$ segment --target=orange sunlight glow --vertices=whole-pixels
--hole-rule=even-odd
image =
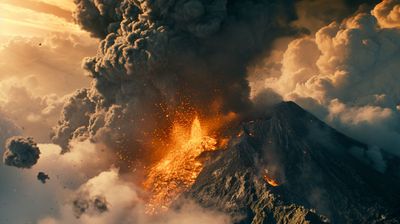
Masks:
[[[192,185],[202,169],[203,163],[197,158],[204,152],[217,150],[217,140],[207,135],[207,131],[202,127],[199,118],[196,116],[191,125],[190,131],[181,126],[182,125],[175,124],[173,128],[173,143],[165,156],[154,166],[150,170],[147,179],[144,183],[145,188],[152,194],[147,205],[146,212],[149,214],[153,214],[158,212],[167,210],[173,200],[177,198],[181,193]]]

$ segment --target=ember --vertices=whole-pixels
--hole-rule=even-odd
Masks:
[[[193,122],[189,134],[180,125],[175,125],[174,130],[174,143],[169,150],[166,156],[150,169],[147,179],[144,184],[145,188],[151,192],[151,197],[147,205],[146,212],[150,214],[154,214],[160,210],[166,210],[172,201],[178,197],[183,191],[192,185],[202,169],[203,165],[197,158],[203,152],[216,150],[217,142],[215,138],[208,136],[202,128],[198,117],[196,117]]]

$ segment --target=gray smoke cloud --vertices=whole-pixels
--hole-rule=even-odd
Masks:
[[[243,113],[251,107],[246,67],[261,54],[268,50],[272,41],[278,37],[286,35],[293,35],[295,31],[289,24],[296,19],[293,1],[272,1],[264,0],[242,1],[225,0],[209,1],[204,0],[174,1],[102,1],[76,0],[77,9],[74,15],[77,22],[94,36],[102,39],[96,56],[84,59],[84,67],[92,79],[91,88],[78,91],[65,106],[59,125],[54,130],[53,141],[67,150],[69,140],[78,137],[88,138],[92,140],[105,143],[125,157],[138,158],[149,155],[148,149],[153,147],[154,141],[164,138],[168,135],[171,123],[178,115],[198,113],[202,116],[210,116],[232,112]]]
[[[126,5],[128,1],[117,1],[97,0],[93,1],[87,0],[75,0],[75,2],[77,9],[74,15],[75,20],[79,25],[83,27],[88,31],[95,37],[101,38],[105,38],[108,33],[115,32],[119,26],[119,24],[122,19],[122,15],[123,11],[120,10],[122,4]]]
[[[76,218],[80,218],[82,214],[86,213],[90,214],[91,213],[100,214],[108,211],[108,207],[106,198],[103,196],[99,196],[99,195],[92,198],[88,198],[88,195],[89,194],[85,193],[80,195],[74,200],[73,201],[73,211]]]
[[[52,135],[53,142],[61,146],[64,151],[69,147],[69,141],[73,136],[77,136],[81,133],[86,130],[86,127],[91,114],[95,112],[95,103],[88,98],[88,89],[80,89],[75,92],[68,100],[64,105],[63,110],[62,108],[61,118]]]
[[[357,11],[359,12],[363,11],[367,11],[373,8],[373,6],[380,2],[379,0],[337,0],[333,1],[329,0],[304,0],[296,2],[296,10],[298,15],[298,19],[293,24],[301,28],[304,28],[313,33],[317,31],[322,27],[332,22],[336,21],[340,21],[348,17]]]
[[[114,156],[126,155],[136,158],[143,157],[154,138],[164,137],[177,111],[188,113],[195,111],[206,115],[233,112],[241,113],[250,107],[246,68],[262,54],[269,54],[270,46],[275,39],[282,36],[293,36],[295,31],[288,24],[296,20],[294,6],[299,13],[299,2],[313,3],[315,7],[307,12],[317,12],[324,4],[328,8],[325,12],[338,9],[337,5],[359,2],[347,0],[331,2],[307,0],[303,1],[277,0],[164,0],[124,0],[120,1],[98,0],[75,0],[78,8],[74,15],[77,22],[86,30],[101,40],[96,56],[85,59],[84,66],[92,81],[90,88],[77,90],[64,105],[59,124],[55,127],[52,140],[63,147],[65,154],[59,155],[60,148],[53,145],[40,145],[42,152],[40,161],[31,169],[20,172],[16,169],[4,166],[0,173],[3,182],[2,200],[11,202],[4,211],[17,211],[13,213],[6,212],[0,216],[0,223],[22,223],[42,219],[39,224],[71,223],[232,223],[229,217],[194,205],[185,205],[181,211],[173,210],[165,216],[143,221],[143,203],[131,181],[121,181],[118,171],[105,172],[94,178],[102,170],[114,162]],[[90,194],[76,199],[83,199],[82,208],[87,208],[77,220],[71,203],[63,203],[79,185]],[[271,90],[265,90],[254,100],[259,107],[266,108],[283,98]],[[40,170],[46,170],[52,178],[44,187],[35,179],[29,182]],[[333,16],[322,13],[318,15],[307,14],[303,18],[313,20],[322,16],[321,23],[317,24],[316,29],[330,21]],[[88,140],[102,142],[119,151],[116,155],[100,148]],[[27,201],[46,200],[39,206],[19,206]],[[56,90],[66,86],[78,88],[60,81],[60,85],[52,85]],[[302,28],[308,24],[303,20],[295,25]],[[373,160],[379,165],[380,160]],[[19,192],[27,192],[28,196]],[[344,16],[343,12],[336,15]],[[387,11],[378,14],[385,15]],[[83,47],[76,45],[79,50]]]
[[[37,163],[40,155],[40,151],[36,144],[32,138],[27,138],[16,136],[8,139],[6,143],[5,150],[3,156],[3,160],[5,165],[12,166],[19,168],[30,168]]]
[[[47,180],[51,179],[50,178],[47,174],[43,172],[39,172],[37,175],[37,179],[42,183],[45,184]]]

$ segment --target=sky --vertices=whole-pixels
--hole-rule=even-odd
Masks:
[[[0,3],[1,16],[0,25],[2,29],[1,36],[3,38],[8,38],[16,36],[30,37],[37,36],[46,36],[50,32],[72,32],[78,34],[82,34],[81,29],[76,25],[72,23],[72,11],[74,6],[72,1],[63,0],[59,1],[51,0],[46,1],[34,0],[1,0]]]
[[[219,212],[204,210],[189,201],[187,215],[179,211],[172,211],[160,217],[149,218],[142,215],[145,204],[140,187],[132,183],[138,167],[152,165],[147,156],[159,156],[154,143],[166,136],[175,122],[185,123],[196,115],[209,122],[216,132],[230,119],[245,117],[261,108],[253,100],[260,94],[267,95],[265,105],[288,99],[295,102],[341,132],[368,145],[367,154],[377,172],[385,172],[386,167],[382,152],[400,156],[400,41],[400,0],[367,1],[331,0],[280,1],[272,6],[268,0],[257,5],[240,1],[225,6],[226,0],[215,0],[210,7],[203,0],[173,1],[159,1],[139,3],[131,1],[100,1],[76,0],[77,8],[73,0],[0,0],[0,154],[10,149],[4,146],[8,137],[19,135],[32,137],[42,151],[38,162],[30,169],[0,165],[0,223],[32,223],[49,224],[72,223],[112,223],[118,221],[149,223],[176,223],[183,220],[205,223],[230,223],[230,218]],[[89,204],[99,195],[106,197],[115,209],[102,215],[92,203],[89,210],[77,221],[72,201],[77,198]],[[36,173],[45,170],[50,176],[49,184],[44,185],[36,180]]]
[[[81,29],[73,20],[72,13],[74,6],[73,1],[57,1],[49,0],[45,1],[35,0],[0,0],[0,58],[0,84],[3,88],[0,92],[0,111],[15,121],[20,128],[28,135],[32,136],[40,142],[49,142],[50,129],[57,121],[63,103],[61,99],[79,88],[88,86],[89,81],[81,67],[83,58],[95,54],[97,46],[97,40],[91,38],[89,34]]]

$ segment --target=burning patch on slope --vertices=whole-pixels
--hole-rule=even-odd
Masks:
[[[167,210],[172,201],[178,197],[182,192],[190,187],[195,181],[203,166],[202,162],[197,159],[204,152],[217,150],[217,140],[207,135],[207,133],[202,127],[199,119],[196,117],[193,121],[189,131],[180,125],[176,124],[173,129],[173,143],[168,150],[167,154],[155,165],[150,170],[147,179],[144,183],[145,188],[150,191],[151,197],[147,205],[146,212],[150,214],[153,214],[160,210]]]
[[[264,172],[263,178],[268,184],[274,187],[276,187],[280,185],[277,180],[274,179],[270,177],[267,169],[265,169],[265,174]]]

